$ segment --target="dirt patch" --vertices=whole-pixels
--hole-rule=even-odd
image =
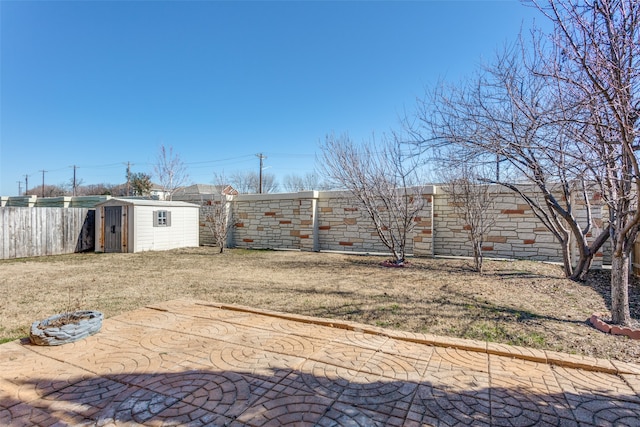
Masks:
[[[203,247],[162,252],[148,252],[136,254],[79,254],[18,260],[0,261],[0,339],[6,340],[27,336],[31,322],[65,310],[70,288],[78,295],[84,292],[84,300],[79,308],[102,311],[107,318],[152,303],[178,298],[196,298],[214,302],[231,303],[321,317],[343,319],[389,328],[498,342],[634,362],[640,361],[640,341],[603,333],[591,327],[588,321],[592,313],[609,314],[608,271],[594,271],[585,284],[575,283],[564,278],[559,266],[525,261],[485,261],[485,274],[480,276],[472,271],[472,261],[443,259],[411,258],[411,268],[386,268],[379,265],[384,258],[326,253],[231,250],[218,255],[215,248]],[[640,320],[640,286],[634,282],[631,287],[632,315]]]

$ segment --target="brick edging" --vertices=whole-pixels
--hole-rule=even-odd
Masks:
[[[629,337],[631,339],[640,339],[640,329],[615,325],[611,325],[606,322],[602,320],[603,314],[601,313],[593,313],[589,320],[592,325],[597,329],[605,333],[609,333],[613,335],[620,335]]]

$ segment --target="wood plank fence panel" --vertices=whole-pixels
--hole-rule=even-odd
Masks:
[[[9,238],[8,219],[9,215],[8,211],[4,209],[0,209],[0,259],[7,259],[9,252]]]
[[[54,208],[2,207],[0,211],[0,259],[5,259],[64,254],[92,250],[94,249],[94,227],[95,215],[93,210],[86,208]]]

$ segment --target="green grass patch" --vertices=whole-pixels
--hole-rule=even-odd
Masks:
[[[28,337],[22,337],[18,336],[20,337],[14,337],[0,338],[0,345],[6,343],[14,341],[19,339],[26,338]]]
[[[534,332],[530,332],[526,333],[520,334],[508,340],[508,343],[514,345],[536,347],[542,347],[546,341],[544,336],[538,333]]]
[[[479,340],[490,342],[501,342],[513,345],[534,347],[538,348],[544,346],[546,341],[544,336],[536,332],[530,331],[516,331],[498,323],[493,324],[485,322],[479,322],[469,325],[468,329],[461,334],[464,338]],[[461,331],[456,331],[459,335]]]
[[[471,324],[469,329],[465,332],[464,337],[466,338],[486,341],[491,342],[504,342],[510,333],[501,325],[482,322]]]

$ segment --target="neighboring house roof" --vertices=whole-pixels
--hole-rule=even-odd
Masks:
[[[180,201],[164,201],[145,199],[132,199],[116,198],[112,198],[112,199],[96,204],[96,206],[100,206],[113,205],[117,206],[121,205],[140,206],[165,207],[192,207],[199,208],[199,205],[194,204]]]
[[[163,187],[161,185],[152,182],[151,184],[150,191],[155,191],[157,192],[164,191]]]
[[[222,185],[200,184],[194,184],[189,186],[178,189],[174,194],[174,196],[200,195],[207,194],[220,194],[235,195],[239,193],[233,188],[229,185]]]

